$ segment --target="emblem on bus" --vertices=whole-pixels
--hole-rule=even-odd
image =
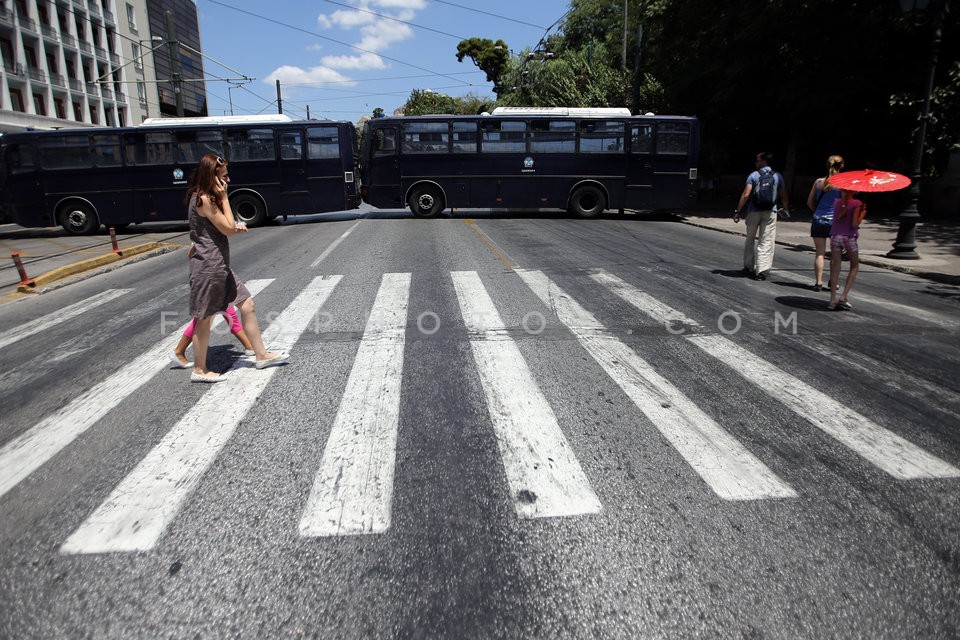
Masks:
[[[183,170],[179,168],[175,168],[173,171],[173,178],[178,181],[183,179],[184,175],[184,174]]]
[[[534,160],[533,158],[528,156],[524,158],[523,162],[524,168],[529,169],[533,168],[534,164]]]

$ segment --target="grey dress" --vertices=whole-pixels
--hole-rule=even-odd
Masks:
[[[231,305],[238,306],[252,295],[230,268],[229,239],[213,225],[210,220],[199,215],[196,204],[197,197],[195,193],[191,198],[188,211],[190,230],[190,237],[195,246],[190,262],[190,315],[201,319],[224,311]]]

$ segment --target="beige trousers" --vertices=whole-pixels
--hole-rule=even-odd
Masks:
[[[745,217],[746,229],[746,237],[743,262],[745,268],[756,274],[764,273],[772,267],[774,254],[777,214],[772,211],[752,211]]]

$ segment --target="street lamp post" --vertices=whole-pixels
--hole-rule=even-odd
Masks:
[[[915,227],[920,215],[919,211],[920,189],[919,183],[922,175],[922,162],[927,124],[928,123],[940,43],[942,36],[943,19],[949,0],[933,0],[935,11],[930,57],[927,72],[923,107],[914,146],[911,182],[907,195],[907,201],[899,216],[899,228],[892,250],[887,253],[887,258],[904,259],[919,259],[916,249]],[[925,11],[932,0],[900,0],[901,9],[908,14]]]

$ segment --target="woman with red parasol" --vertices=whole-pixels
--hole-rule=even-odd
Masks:
[[[910,179],[899,174],[883,171],[866,170],[840,173],[830,177],[830,185],[840,189],[840,196],[834,204],[834,217],[830,233],[831,258],[830,271],[830,285],[831,299],[828,310],[848,310],[852,308],[848,298],[859,269],[858,243],[859,227],[866,214],[866,208],[863,202],[853,197],[858,192],[881,192],[902,189],[910,184]],[[848,276],[842,292],[838,295],[839,281],[842,264],[842,252],[845,248],[849,256],[850,264]]]

